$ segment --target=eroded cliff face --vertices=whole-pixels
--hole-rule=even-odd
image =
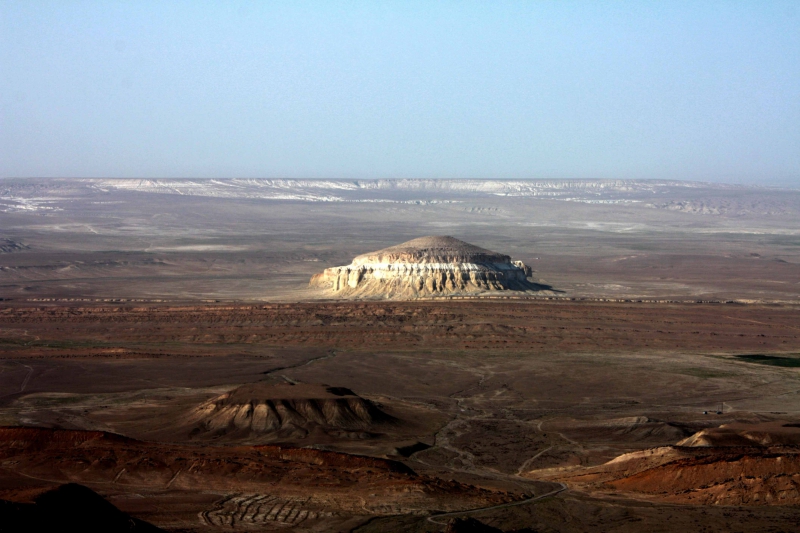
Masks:
[[[519,261],[512,261],[509,256],[496,253],[448,236],[431,236],[415,239],[399,245],[356,257],[350,265],[330,268],[312,278],[311,286],[338,297],[407,299],[453,295],[474,295],[490,291],[535,291],[543,289],[529,279],[532,273],[531,268]]]
[[[369,438],[371,431],[385,424],[395,424],[397,420],[384,412],[373,403],[345,388],[311,384],[281,384],[273,385],[257,383],[242,386],[230,392],[209,400],[192,410],[186,419],[192,427],[190,438],[202,440],[208,438],[225,441],[225,437],[247,438],[251,437],[302,438],[315,430],[345,438]]]

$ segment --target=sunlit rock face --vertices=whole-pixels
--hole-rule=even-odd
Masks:
[[[384,412],[374,403],[357,395],[349,389],[318,384],[275,384],[255,383],[241,386],[229,392],[206,401],[188,413],[186,420],[192,428],[190,438],[201,440],[209,438],[223,441],[227,438],[259,438],[266,443],[275,438],[304,438],[311,433],[318,431],[343,438],[370,438],[370,432],[382,424],[395,424],[398,420]]]
[[[453,295],[473,295],[493,291],[531,291],[541,288],[528,279],[533,271],[520,261],[512,261],[509,256],[481,248],[449,236],[426,236],[381,250],[356,257],[350,265],[330,268],[312,278],[311,286],[340,297],[365,298],[409,299]]]

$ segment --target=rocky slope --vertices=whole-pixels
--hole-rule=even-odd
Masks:
[[[504,491],[491,490],[417,474],[402,463],[390,460],[311,449],[273,446],[214,446],[180,445],[140,441],[98,431],[75,431],[0,426],[0,500],[4,496],[2,488],[20,484],[20,478],[46,484],[78,483],[113,491],[117,499],[141,510],[137,515],[164,528],[164,513],[183,515],[182,524],[169,519],[172,530],[196,530],[198,517],[213,531],[247,528],[262,530],[302,524],[318,532],[323,525],[347,516],[377,516],[468,509],[509,502],[516,496]]]
[[[397,422],[393,417],[385,413],[369,400],[362,398],[346,388],[312,384],[267,384],[257,383],[242,386],[220,396],[210,399],[194,409],[188,418],[193,427],[190,434],[193,439],[256,439],[264,441],[303,437],[312,432],[322,432],[344,438],[369,438],[380,426]]]
[[[777,446],[763,449],[755,447],[736,447],[713,449],[698,453],[679,449],[675,458],[670,454],[673,450],[669,449],[662,452],[671,459],[638,471],[633,469],[620,478],[606,482],[605,486],[611,489],[638,493],[678,503],[712,504],[719,505],[797,505],[800,501],[800,456],[798,448]],[[624,456],[616,460],[621,466],[628,462]],[[631,458],[634,464],[636,458]]]
[[[678,442],[677,446],[702,447],[743,446],[774,446],[779,445],[800,446],[800,424],[795,423],[770,422],[758,424],[748,424],[740,423],[726,424],[716,428],[710,428],[702,430]]]
[[[407,299],[436,296],[457,295],[472,295],[492,291],[532,291],[545,289],[529,280],[532,270],[520,261],[512,261],[509,256],[490,251],[449,236],[428,236],[419,238],[388,248],[356,257],[350,265],[330,268],[312,278],[310,285],[337,297]]]
[[[592,491],[628,492],[641,496],[670,502],[709,505],[799,505],[800,501],[800,434],[797,423],[770,422],[759,424],[736,423],[703,430],[673,445],[647,449],[623,454],[604,464],[592,467],[562,468],[547,469],[530,472],[528,476],[541,479],[557,480]]]

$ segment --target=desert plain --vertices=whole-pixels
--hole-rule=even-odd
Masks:
[[[409,180],[308,182],[280,180],[2,180],[0,195],[0,500],[25,506],[67,482],[86,486],[129,516],[168,531],[442,531],[459,527],[450,520],[469,517],[501,531],[793,531],[800,506],[800,191],[677,182],[625,181],[463,181]],[[425,235],[449,235],[520,260],[534,269],[531,278],[541,292],[409,299],[333,299],[308,286],[313,275],[363,254]]]

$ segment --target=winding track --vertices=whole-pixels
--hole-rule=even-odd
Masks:
[[[310,365],[316,362],[323,360],[334,358],[337,354],[336,350],[330,350],[326,355],[313,358],[302,362],[297,364],[287,366],[279,367],[263,372],[261,374],[267,376],[281,371],[298,368]],[[289,379],[284,376],[283,375],[284,379]]]
[[[560,488],[547,493],[529,498],[508,503],[462,511],[458,511],[438,514],[430,516],[426,519],[430,522],[440,525],[446,525],[446,523],[436,520],[441,518],[474,514],[486,511],[501,509],[515,506],[524,505],[539,500],[556,495],[564,491],[568,488],[565,484],[559,482]]]
[[[471,454],[455,447],[444,434],[446,429],[453,425],[476,419],[486,419],[487,415],[485,412],[478,416],[466,416],[458,414],[436,434],[436,446],[446,449],[458,454],[467,468],[460,469],[445,465],[438,465],[455,472],[462,472],[492,479],[510,481],[521,486],[520,481],[529,482],[534,481],[524,478],[520,474],[528,463],[553,448],[552,446],[539,452],[521,465],[516,474],[504,474],[478,467],[473,463]],[[446,525],[447,521],[440,521],[444,518],[477,514],[484,512],[529,504],[558,494],[568,489],[567,484],[556,482],[560,487],[547,493],[507,503],[478,508],[435,514],[427,517],[427,521],[439,525]],[[486,374],[480,374],[478,385],[454,393],[462,395],[467,391],[481,387],[487,378]],[[425,450],[410,455],[410,459],[427,466],[434,466],[415,456]],[[462,401],[466,398],[453,396],[457,407],[462,413],[466,411],[462,406]],[[541,421],[538,427],[541,431]]]
[[[20,386],[19,391],[8,393],[0,396],[0,398],[16,394],[23,393],[28,384],[34,372],[34,370],[31,366],[15,361],[14,362],[27,369],[27,373]]]

